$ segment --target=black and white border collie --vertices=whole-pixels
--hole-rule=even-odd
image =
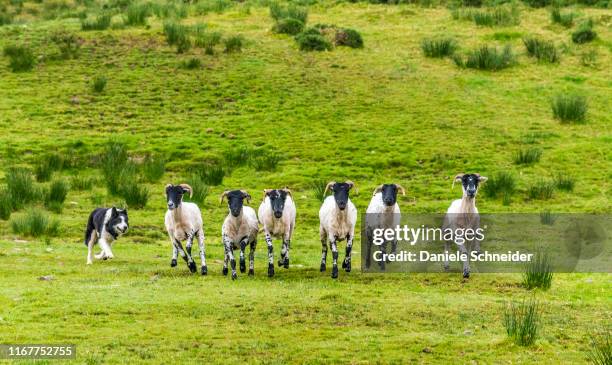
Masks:
[[[126,210],[113,207],[111,208],[97,208],[90,214],[85,234],[85,244],[88,248],[87,264],[93,264],[93,247],[96,242],[100,244],[101,252],[94,257],[97,259],[111,259],[114,257],[111,249],[111,243],[128,230],[128,214]]]

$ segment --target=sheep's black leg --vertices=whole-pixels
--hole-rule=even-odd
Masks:
[[[338,277],[338,268],[337,264],[338,256],[337,244],[335,239],[330,242],[330,244],[332,253],[333,263],[332,272],[331,277],[335,279],[336,278]]]
[[[326,271],[326,263],[327,251],[328,251],[326,239],[321,239],[322,247],[322,256],[320,268],[320,272],[322,272]]]
[[[254,241],[250,243],[249,262],[249,270],[248,275],[252,276],[253,274],[254,276],[254,254],[256,246],[256,241]]]
[[[368,270],[371,264],[372,256],[371,258],[372,253],[372,249],[373,241],[372,233],[370,229],[369,228],[366,232],[367,238],[366,245],[366,249],[365,266]]]
[[[172,267],[176,267],[177,266],[178,250],[175,244],[173,242],[172,249],[173,249],[172,253],[172,257],[170,266]]]
[[[265,230],[265,238],[267,246],[268,252],[268,276],[270,277],[274,276],[274,265],[273,244],[271,236],[267,230],[266,228]]]
[[[443,267],[445,271],[449,271],[449,262],[448,257],[450,249],[450,242],[446,241],[445,244],[444,253],[445,251],[445,258],[444,262]]]
[[[347,235],[346,240],[347,238],[347,244],[345,254],[345,258],[343,261],[342,266],[345,270],[346,272],[350,272],[351,270],[351,257],[352,249],[353,239],[352,235]]]
[[[189,269],[192,273],[196,272],[196,267],[195,262],[191,257],[191,256],[186,253],[182,246],[181,242],[177,240],[174,241],[178,251],[183,258],[187,264]]]
[[[224,235],[223,239],[224,251],[224,260],[223,269],[222,271],[223,275],[227,275],[228,273],[229,250],[229,248],[232,244]]]
[[[239,256],[240,262],[239,260],[240,266],[240,272],[243,273],[246,271],[245,251],[247,244],[247,243],[246,239],[243,239],[240,243],[240,252]]]
[[[470,274],[469,258],[469,254],[467,249],[465,243],[461,245],[459,245],[459,250],[461,254],[465,254],[466,258],[463,262],[463,277],[465,278],[469,278]]]
[[[236,261],[233,252],[233,243],[228,241],[226,244],[226,248],[228,259],[230,263],[232,272],[232,280],[234,280],[237,278],[236,267]],[[227,270],[227,267],[224,269]]]
[[[204,239],[205,239],[203,230],[201,229],[197,232],[199,248],[201,263],[201,275],[207,275],[207,268],[205,256],[205,252]]]
[[[283,240],[283,242],[281,250],[281,258],[278,263],[279,267],[283,265],[286,269],[289,268],[289,253],[290,239],[285,239],[287,240]]]
[[[388,252],[386,252],[387,246],[387,242],[385,241],[384,240],[380,246],[380,250],[383,255],[381,254],[381,259],[379,262],[379,266],[381,271],[385,271],[385,269],[386,259],[382,256]]]

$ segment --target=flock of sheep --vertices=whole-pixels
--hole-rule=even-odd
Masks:
[[[233,250],[240,250],[239,257],[240,273],[246,272],[245,250],[249,246],[249,275],[254,275],[254,253],[261,224],[268,250],[268,276],[274,276],[273,238],[283,239],[278,266],[288,268],[290,261],[290,245],[296,222],[296,207],[289,188],[277,189],[264,189],[264,196],[257,213],[253,208],[244,204],[245,199],[249,204],[252,196],[245,190],[227,190],[222,193],[219,201],[227,200],[229,211],[222,226],[222,241],[224,248],[223,274],[227,276],[230,266],[232,279],[237,279],[236,261]],[[325,198],[319,212],[320,226],[319,230],[322,247],[320,272],[326,271],[328,246],[332,253],[332,278],[338,278],[338,243],[347,240],[345,255],[341,265],[346,272],[351,272],[351,258],[357,214],[357,209],[350,199],[350,191],[356,187],[352,181],[340,182],[331,181],[326,185],[324,196],[330,190],[333,194]],[[193,189],[187,184],[172,185],[168,184],[165,189],[168,209],[165,216],[165,226],[173,247],[171,266],[176,266],[179,253],[192,273],[198,271],[192,253],[193,240],[197,237],[198,241],[202,276],[207,274],[203,221],[199,207],[194,203],[183,201],[183,194],[193,195]],[[449,208],[444,223],[445,227],[473,227],[479,224],[478,211],[475,206],[475,198],[479,184],[487,179],[477,174],[458,174],[454,181],[460,181],[463,188],[463,197],[453,202]],[[98,231],[97,237],[110,242],[101,242],[102,252],[96,258],[112,258],[109,244],[127,229],[127,212],[111,208],[104,214],[100,213],[100,224],[90,224],[85,242],[91,250],[87,263],[91,263],[92,231]],[[382,184],[375,189],[366,212],[381,217],[380,225],[389,226],[397,225],[400,211],[397,201],[398,191],[405,195],[405,189],[397,184]],[[469,262],[464,262],[463,277],[469,277]],[[114,215],[119,228],[113,228]],[[459,249],[466,250],[465,244]],[[449,243],[444,250],[449,251]],[[185,247],[181,244],[186,241]]]

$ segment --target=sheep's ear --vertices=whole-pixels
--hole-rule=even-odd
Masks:
[[[290,189],[287,186],[282,189],[284,191],[289,195],[292,196],[292,193]]]
[[[488,178],[484,176],[479,176],[479,182],[483,183],[488,180]]]
[[[461,173],[461,174],[456,175],[453,181],[452,186],[452,190],[454,187],[455,182],[460,181],[461,181],[462,177],[466,174]]]
[[[382,191],[383,186],[382,184],[377,187],[375,189],[373,193],[373,195],[375,195],[380,192]]]
[[[325,196],[328,190],[334,191],[333,190],[333,186],[337,183],[334,181],[332,181],[328,183],[325,189],[323,196]]]
[[[230,191],[228,190],[226,190],[221,194],[220,199],[220,203],[222,203],[225,197]]]
[[[188,192],[189,192],[189,197],[191,198],[193,194],[193,190],[190,185],[184,183],[179,185],[183,190],[183,193]]]
[[[272,190],[273,189],[264,189],[263,192],[264,193],[263,197],[264,201],[266,197]]]
[[[405,190],[405,188],[398,184],[395,184],[396,188],[401,191],[402,195],[404,196],[406,195]]]
[[[246,199],[248,204],[249,202],[250,204],[251,197],[246,190],[240,190],[243,196],[243,199]]]
[[[169,183],[169,184],[166,185],[164,189],[164,195],[167,195],[167,192],[168,188],[172,187],[173,185]]]
[[[354,188],[355,190],[355,194],[358,194],[358,190],[355,185],[355,183],[349,180],[348,179],[345,183],[349,185],[349,189],[350,189]]]

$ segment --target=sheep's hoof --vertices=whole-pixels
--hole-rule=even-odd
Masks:
[[[108,261],[108,257],[107,256],[103,256],[103,258],[102,259],[106,261],[107,259]]]
[[[382,260],[379,265],[380,271],[385,271],[386,266],[384,262]]]
[[[196,265],[194,261],[190,262],[188,264],[189,269],[191,273],[195,273],[197,270],[197,269]]]
[[[280,267],[284,265],[284,263],[283,259],[279,259],[278,262],[278,267]]]
[[[240,272],[243,273],[246,271],[246,266],[245,261],[246,260],[242,259],[240,261]]]
[[[352,262],[344,260],[346,261],[343,261],[343,265],[342,265],[346,272],[350,272],[351,270],[351,263]]]
[[[443,268],[445,272],[447,272],[451,269],[450,268],[448,265],[444,265]]]
[[[234,270],[234,272],[232,272],[232,280],[236,280],[237,278],[237,274]]]
[[[170,265],[172,267],[176,267],[177,265],[177,261],[176,259],[172,259]]]
[[[201,275],[205,276],[206,274],[207,276],[207,266],[205,265],[201,267]]]
[[[470,272],[468,271],[464,271],[463,274],[463,278],[467,279],[468,278],[470,277]]]
[[[289,258],[285,258],[284,263],[284,268],[287,269],[289,268]]]
[[[254,276],[254,269],[251,269],[250,267],[248,274],[250,276]]]
[[[268,266],[268,277],[273,277],[275,273],[274,270],[274,266],[271,262]]]
[[[334,279],[338,278],[338,268],[337,266],[333,266],[332,271],[331,277]]]
[[[320,272],[325,272],[326,270],[326,264],[322,263],[320,266]]]
[[[228,268],[227,267],[223,267],[222,272],[223,275],[226,276],[227,276],[228,272]]]

